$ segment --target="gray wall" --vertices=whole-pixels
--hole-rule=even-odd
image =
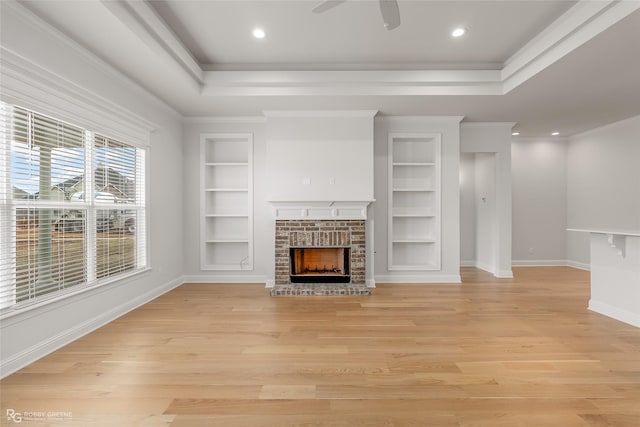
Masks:
[[[133,114],[156,124],[156,129],[151,135],[148,155],[149,181],[147,196],[149,200],[148,216],[150,271],[96,288],[41,306],[36,306],[4,317],[1,322],[0,335],[1,376],[6,375],[108,322],[163,293],[182,282],[183,266],[182,246],[183,236],[183,207],[179,196],[183,190],[182,169],[181,118],[169,108],[90,54],[57,33],[22,9],[6,8],[3,4],[0,29],[3,48],[20,58],[31,63],[29,77],[44,83],[51,77],[68,81],[77,88],[76,92],[88,92],[92,97],[86,99],[96,111],[100,111],[99,103],[108,103],[125,116]],[[3,80],[2,100],[14,101],[23,94],[28,101],[23,105],[44,113],[60,114],[59,104],[74,99],[75,93],[65,97],[53,95],[59,87],[50,87],[48,92],[32,85],[26,94],[23,88],[10,88],[8,79]],[[95,120],[93,130],[102,127],[99,114],[90,119]],[[78,103],[76,107],[82,109],[83,103]]]
[[[567,223],[569,228],[640,230],[640,115],[636,117],[602,127],[571,138],[568,148],[567,190],[568,194]],[[572,262],[582,266],[589,263],[588,238],[582,233],[569,232],[567,236],[568,248],[567,258]]]
[[[512,144],[513,222],[513,265],[566,265],[566,241],[565,236],[567,212],[567,143],[562,139],[517,139]]]

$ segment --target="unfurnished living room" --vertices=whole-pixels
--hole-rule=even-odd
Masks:
[[[431,426],[588,427],[640,425],[640,11],[640,0],[459,1],[395,0],[1,0],[0,17],[0,424],[103,426]]]

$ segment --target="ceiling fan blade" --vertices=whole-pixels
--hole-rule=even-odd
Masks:
[[[322,13],[333,8],[346,1],[347,0],[324,0],[315,6],[312,10],[312,12],[317,13]]]
[[[379,5],[385,28],[390,31],[396,28],[400,25],[400,15],[397,0],[379,0]]]

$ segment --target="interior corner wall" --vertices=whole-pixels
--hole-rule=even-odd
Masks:
[[[498,224],[496,178],[496,153],[475,153],[475,186],[474,209],[476,216],[475,227],[476,233],[475,244],[476,266],[495,275],[497,272],[498,232],[499,234]]]
[[[268,277],[274,277],[275,253],[274,216],[272,207],[268,202],[269,182],[268,178],[270,172],[267,168],[266,141],[266,125],[263,118],[252,118],[246,117],[238,120],[230,119],[226,123],[219,119],[201,122],[187,121],[184,128],[184,181],[183,204],[191,208],[185,210],[185,234],[184,247],[186,280],[192,282],[265,283]],[[200,269],[200,167],[200,135],[207,133],[249,133],[253,135],[253,226],[254,256],[253,271],[206,271]]]
[[[374,135],[374,177],[375,201],[371,209],[375,220],[375,253],[374,258],[376,283],[416,283],[439,282],[460,282],[460,193],[459,178],[460,156],[460,117],[387,117],[376,117]],[[441,267],[441,271],[389,271],[388,265],[388,138],[389,133],[438,133],[442,135],[441,142]]]
[[[496,245],[495,267],[490,269],[498,278],[508,278],[513,277],[511,268],[512,228],[512,204],[511,163],[511,129],[514,123],[461,123],[460,128],[460,153],[495,153],[495,208],[497,228],[494,241]]]
[[[131,113],[157,125],[156,130],[151,133],[148,154],[148,252],[151,270],[131,277],[4,317],[0,327],[0,375],[5,376],[114,319],[182,283],[183,267],[182,245],[183,239],[183,205],[175,196],[183,193],[182,164],[182,123],[179,115],[135,84],[65,38],[45,24],[25,13],[17,13],[15,8],[2,5],[0,42],[4,51],[31,63],[29,78],[38,78],[44,81],[51,76],[67,81],[75,90],[61,95],[66,103],[73,99],[80,90],[94,95],[93,100],[104,100],[125,115]],[[28,88],[32,104],[25,106],[33,108],[33,102],[37,103],[39,112],[52,114],[50,110],[59,111],[55,104],[62,101],[49,93],[39,93],[34,87]],[[2,79],[2,100],[10,92],[13,101],[19,97],[19,90],[9,86],[9,81]],[[51,91],[66,89],[50,87]],[[8,70],[4,61],[3,70]]]
[[[461,153],[460,158],[460,260],[461,266],[476,266],[476,216],[475,195],[476,191],[475,186],[475,154],[471,153]]]
[[[567,228],[588,229],[616,229],[636,231],[640,229],[640,115],[571,137],[568,147],[567,191],[568,195],[567,218]],[[567,232],[567,258],[572,265],[588,267],[590,263],[589,254],[589,238],[587,233]]]
[[[512,158],[513,242],[512,253],[514,265],[566,265],[567,250],[566,246],[567,210],[567,142],[559,138],[516,138],[511,145]]]

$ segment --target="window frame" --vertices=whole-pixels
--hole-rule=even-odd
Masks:
[[[150,242],[148,225],[149,209],[148,187],[149,183],[148,165],[149,159],[149,145],[132,142],[124,142],[122,137],[112,137],[102,130],[92,131],[85,126],[71,125],[83,129],[83,135],[85,163],[84,174],[88,177],[84,184],[85,195],[95,179],[95,171],[93,164],[95,153],[96,135],[113,140],[135,149],[135,166],[136,180],[134,184],[138,192],[135,203],[127,206],[127,210],[136,211],[136,231],[134,235],[134,245],[135,263],[132,269],[97,279],[96,257],[97,253],[97,241],[96,212],[108,206],[95,201],[93,197],[87,202],[72,204],[73,209],[86,209],[83,260],[86,270],[85,280],[81,283],[33,297],[29,297],[23,301],[16,302],[17,261],[16,238],[17,224],[17,210],[23,208],[37,211],[43,209],[67,209],[71,207],[68,201],[21,199],[14,199],[11,181],[11,157],[13,138],[14,117],[13,110],[19,108],[27,111],[29,115],[35,114],[48,117],[59,122],[70,123],[64,119],[58,119],[44,113],[3,101],[0,104],[0,111],[5,122],[2,127],[4,131],[0,137],[0,212],[0,261],[8,261],[5,271],[9,271],[9,277],[13,284],[12,290],[0,302],[0,320],[28,310],[114,283],[126,283],[133,277],[147,272],[151,269],[149,252]]]

